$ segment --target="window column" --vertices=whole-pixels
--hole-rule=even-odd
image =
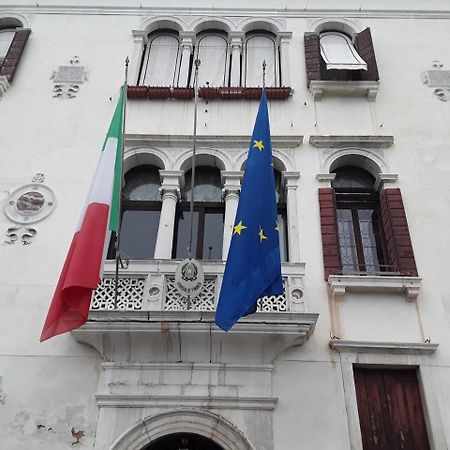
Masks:
[[[236,172],[230,171],[221,171],[221,175],[223,183],[223,196],[225,203],[225,212],[224,229],[223,242],[222,259],[226,261],[231,241],[233,228],[238,205],[241,182],[244,173],[240,171]]]
[[[190,63],[191,55],[193,51],[193,33],[182,32],[180,35],[180,41],[181,39],[180,48],[181,60],[179,65],[178,82],[179,87],[188,87],[189,75]]]
[[[292,35],[292,32],[278,32],[279,42],[279,50],[280,66],[279,64],[280,70],[280,86],[290,86],[289,56],[288,54],[289,50],[289,45],[290,39]]]
[[[291,262],[300,262],[299,234],[298,225],[297,198],[296,191],[297,193],[297,184],[301,174],[298,172],[283,172],[282,174],[283,180],[286,186],[286,193],[288,232],[289,260]]]
[[[132,33],[134,41],[133,51],[130,64],[130,85],[138,85],[140,81],[140,73],[141,65],[144,55],[144,53],[148,39],[147,32],[140,30],[133,30]]]
[[[245,33],[235,32],[230,34],[230,40],[231,38],[230,46],[231,62],[231,66],[230,87],[239,87],[241,84],[241,58],[243,46],[242,40]]]
[[[155,251],[155,259],[171,259],[174,231],[174,227],[176,207],[177,203],[180,198],[180,187],[184,182],[183,171],[174,171],[160,170],[161,184],[161,188],[160,188],[162,200],[161,213],[157,236]]]

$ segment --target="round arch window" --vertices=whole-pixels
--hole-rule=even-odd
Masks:
[[[143,450],[223,450],[223,448],[210,439],[193,433],[175,433],[158,439],[154,442],[144,448]]]

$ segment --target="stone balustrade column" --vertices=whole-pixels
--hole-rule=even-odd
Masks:
[[[178,83],[174,83],[179,87],[188,87],[189,75],[190,61],[191,55],[193,51],[194,45],[194,37],[193,33],[189,32],[190,33],[185,32],[180,34],[181,41],[180,46],[181,60],[179,65],[178,78]]]
[[[285,86],[290,87],[290,77],[289,54],[289,44],[292,34],[291,32],[278,32],[279,42],[278,41],[279,49],[280,65],[281,73],[281,79],[280,86]]]
[[[174,234],[174,227],[177,201],[180,199],[180,189],[184,183],[184,172],[180,171],[173,171],[161,170],[159,171],[162,182],[160,190],[162,201],[161,213],[157,235],[154,259],[171,259]]]
[[[144,49],[147,44],[148,40],[147,32],[143,30],[133,30],[132,33],[134,40],[133,50],[132,55],[130,60],[128,85],[132,86],[134,85],[138,85],[140,81],[140,73],[141,61],[144,56]]]
[[[223,184],[223,196],[225,203],[225,216],[224,225],[223,242],[222,259],[226,261],[231,241],[233,228],[238,205],[240,188],[241,188],[241,180],[243,176],[243,172],[238,171],[234,172],[228,171],[221,171],[221,175]]]
[[[241,74],[242,70],[241,65],[241,58],[243,46],[243,41],[244,33],[236,32],[230,34],[230,45],[231,65],[230,82],[230,86],[235,87],[241,86]]]
[[[286,188],[287,216],[288,238],[289,258],[289,262],[300,262],[299,234],[298,225],[297,196],[297,186],[300,176],[300,172],[282,172],[282,178]]]

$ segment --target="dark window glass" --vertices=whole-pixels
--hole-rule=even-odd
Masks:
[[[129,259],[148,259],[153,258],[156,243],[156,239],[160,216],[160,211],[125,210],[122,217],[120,246],[122,258]]]
[[[373,273],[391,270],[384,262],[384,244],[382,240],[381,226],[379,218],[379,202],[378,193],[373,190],[374,179],[368,172],[356,167],[346,167],[336,170],[336,177],[333,183],[336,196],[338,231],[342,269],[343,273],[364,272]]]
[[[120,254],[122,259],[150,259],[154,257],[158,227],[160,218],[161,205],[159,187],[160,189],[160,182],[158,168],[147,165],[135,167],[125,174],[125,184],[122,191],[122,201],[121,210],[122,218],[120,236]],[[115,238],[113,235],[108,252],[108,259],[115,259]]]
[[[194,201],[192,256],[197,259],[210,260],[222,260],[222,255],[224,216],[224,204],[222,200],[222,187],[219,169],[205,166],[198,166],[195,172]],[[173,257],[177,259],[182,259],[188,257],[189,225],[189,201],[191,197],[191,181],[192,173],[190,169],[185,176],[185,184],[182,194],[182,199],[177,206],[175,238]]]

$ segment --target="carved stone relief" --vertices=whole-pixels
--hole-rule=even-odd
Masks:
[[[69,65],[58,66],[54,71],[51,77],[54,84],[53,88],[54,98],[67,99],[75,98],[80,89],[80,85],[87,81],[87,67],[79,65],[80,61],[78,56],[75,56],[69,60]]]
[[[444,70],[444,65],[436,60],[432,63],[433,70],[428,70],[422,73],[422,80],[424,84],[433,89],[434,95],[441,101],[446,102],[450,100],[450,70]]]
[[[32,183],[26,184],[17,188],[10,192],[4,203],[4,214],[15,224],[8,227],[6,231],[6,238],[5,243],[11,245],[20,242],[24,245],[30,245],[37,233],[37,229],[28,225],[41,221],[47,217],[54,209],[56,202],[55,196],[52,190],[47,186],[43,184],[46,176],[42,173],[37,173],[32,179]]]

